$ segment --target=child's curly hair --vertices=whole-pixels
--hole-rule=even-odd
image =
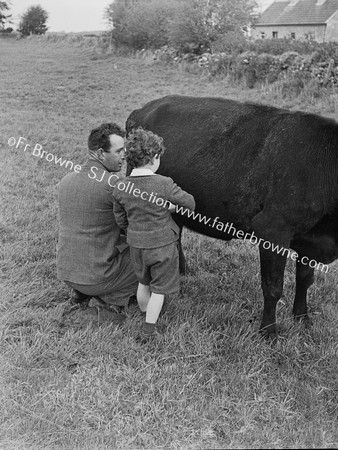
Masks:
[[[126,144],[126,160],[129,165],[134,168],[140,167],[152,162],[155,156],[158,155],[158,156],[163,155],[165,148],[163,144],[163,138],[151,132],[140,127],[132,130],[127,139]]]

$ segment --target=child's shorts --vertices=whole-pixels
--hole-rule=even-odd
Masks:
[[[147,249],[145,249],[130,247],[131,261],[138,281],[144,285],[149,285],[152,293],[163,294],[167,294],[174,293],[179,291],[179,262],[178,241],[162,247]]]

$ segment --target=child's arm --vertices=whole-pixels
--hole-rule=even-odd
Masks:
[[[122,205],[114,198],[114,205],[113,210],[116,222],[119,227],[120,228],[124,230],[127,229],[128,225],[128,221],[126,212]]]
[[[193,196],[180,188],[171,178],[169,178],[170,182],[169,181],[168,200],[174,204],[175,209],[176,209],[175,205],[181,206],[186,208],[192,211],[195,209],[195,201]],[[171,210],[171,207],[168,209]]]

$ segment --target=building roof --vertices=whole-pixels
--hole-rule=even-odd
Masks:
[[[336,12],[338,11],[338,0],[298,0],[284,1],[276,0],[261,15],[256,26],[263,25],[295,25],[318,24],[325,24],[328,19]]]

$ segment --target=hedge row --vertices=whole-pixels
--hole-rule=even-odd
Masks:
[[[247,41],[245,46],[239,53],[246,51],[250,51],[259,54],[265,53],[273,55],[281,55],[287,52],[295,52],[304,55],[309,55],[316,52],[319,58],[323,59],[334,58],[338,64],[338,43],[332,42],[320,43],[313,40],[299,40],[283,38],[284,39],[260,39],[253,41]]]
[[[201,55],[197,55],[192,53],[184,54],[180,54],[174,49],[165,46],[154,52],[154,59],[158,59],[166,62],[179,63],[183,61],[188,61],[199,66],[208,72],[211,77],[220,76],[228,76],[233,82],[238,82],[244,79],[247,86],[251,88],[259,84],[270,84],[277,81],[284,80],[301,79],[306,82],[312,79],[316,80],[320,86],[333,86],[338,87],[338,57],[327,58],[327,52],[320,49],[313,52],[307,55],[302,55],[294,51],[290,51],[277,55],[247,51],[236,55],[223,53],[205,53]]]

